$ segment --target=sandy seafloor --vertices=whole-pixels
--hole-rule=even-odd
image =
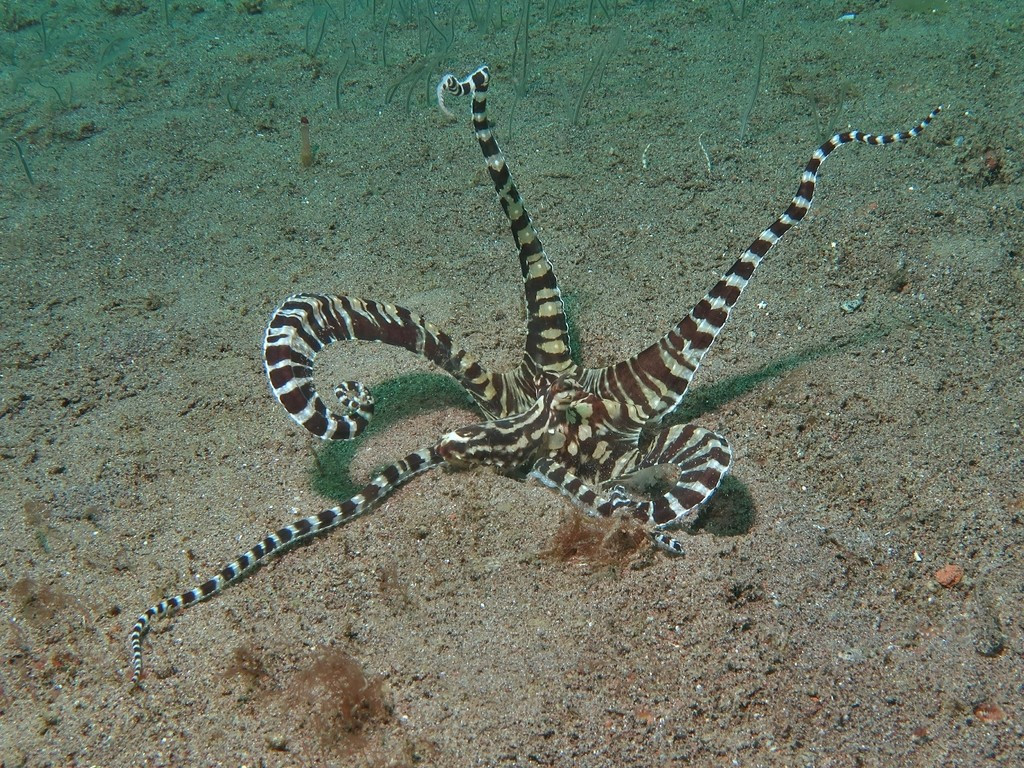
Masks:
[[[420,2],[334,3],[318,47],[324,7],[303,2],[219,3],[135,0],[4,2],[0,38],[0,318],[0,765],[19,766],[967,766],[1024,764],[1024,449],[1024,358],[1023,3],[951,0],[932,13],[917,2],[734,2],[594,2],[531,3],[526,95],[514,98],[523,67],[519,2],[506,2],[488,26],[484,0],[471,6]],[[444,69],[466,73],[485,60],[493,67],[491,109],[517,179],[573,307],[587,364],[609,364],[640,349],[677,321],[792,197],[803,162],[834,127],[886,131],[908,127],[941,103],[947,111],[915,142],[894,148],[844,147],[826,166],[811,215],[766,261],[692,385],[690,414],[732,441],[733,481],[678,559],[639,545],[610,559],[588,551],[547,555],[572,521],[568,503],[550,489],[485,470],[425,474],[366,517],[288,554],[213,600],[158,624],[146,640],[144,689],[131,690],[126,635],[137,614],[160,597],[195,585],[271,529],[336,502],[317,493],[315,442],[270,397],[261,363],[261,334],[273,308],[294,291],[338,292],[399,303],[427,316],[492,367],[512,367],[522,352],[522,293],[514,251],[470,129],[466,99],[447,120],[428,99]],[[355,449],[355,478],[479,417],[444,397],[438,409],[392,419]],[[321,386],[352,378],[375,384],[428,367],[402,351],[355,344],[332,347],[318,363]],[[299,165],[299,116],[311,122],[316,163]],[[761,35],[765,45],[759,90],[741,141]],[[963,568],[960,584],[940,587],[934,573],[948,564]],[[35,183],[29,183],[10,138],[20,143]],[[399,78],[419,67],[411,90]]]

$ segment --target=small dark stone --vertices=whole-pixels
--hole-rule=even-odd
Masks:
[[[975,650],[981,655],[988,658],[992,658],[997,657],[1002,654],[1005,649],[1005,637],[995,627],[978,634],[975,639]]]

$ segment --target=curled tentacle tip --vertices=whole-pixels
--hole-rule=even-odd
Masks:
[[[455,117],[454,113],[445,106],[444,99],[444,93],[448,90],[447,86],[450,81],[454,79],[454,74],[447,73],[441,77],[436,89],[436,96],[439,108],[446,116]]]

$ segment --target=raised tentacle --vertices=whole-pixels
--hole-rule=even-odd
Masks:
[[[261,541],[226,565],[215,575],[193,589],[165,599],[150,607],[138,616],[129,636],[132,659],[132,683],[138,683],[142,670],[142,640],[153,622],[171,611],[188,607],[218,594],[285,550],[346,523],[364,514],[410,479],[445,462],[435,447],[415,451],[387,467],[376,476],[357,494],[338,506],[289,524],[266,536]]]
[[[853,130],[835,134],[815,151],[805,166],[798,190],[786,210],[769,227],[762,231],[723,276],[686,316],[658,341],[625,361],[600,369],[588,369],[582,376],[582,383],[603,398],[631,402],[644,412],[650,422],[661,420],[679,405],[696,370],[722,329],[739,297],[759,265],[774,245],[807,214],[812,202],[820,166],[839,146],[855,142],[876,146],[905,141],[920,134],[940,111],[939,106],[911,130],[892,134],[876,135]]]
[[[336,391],[343,406],[343,412],[333,411],[317,392],[313,382],[312,373],[315,357],[325,346],[336,341],[357,340],[376,342],[404,348],[423,357],[454,377],[489,416],[504,415],[504,378],[490,374],[475,358],[455,346],[449,336],[421,317],[402,307],[344,296],[298,294],[289,298],[274,312],[265,334],[264,353],[266,371],[274,395],[296,422],[313,434],[324,439],[343,440],[354,438],[364,429],[373,411],[373,401],[368,389],[359,382],[343,382]]]
[[[489,81],[489,70],[485,65],[461,80],[450,74],[443,77],[438,86],[439,105],[446,111],[443,100],[444,94],[463,95],[472,94],[472,114],[474,130],[500,203],[510,223],[512,235],[519,250],[519,260],[524,281],[527,311],[527,335],[524,362],[517,373],[512,390],[525,388],[540,370],[555,375],[566,373],[573,376],[577,366],[571,361],[569,334],[559,287],[551,263],[544,250],[539,236],[510,172],[487,115],[486,93]],[[533,398],[536,392],[528,392],[519,406],[524,408]]]

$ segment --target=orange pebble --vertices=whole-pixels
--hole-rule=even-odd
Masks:
[[[974,710],[975,715],[981,722],[991,723],[1001,721],[1006,714],[998,704],[992,703],[984,703],[977,706]]]
[[[948,564],[935,572],[934,578],[943,588],[950,588],[960,583],[964,575],[964,570],[960,566],[953,564]]]

